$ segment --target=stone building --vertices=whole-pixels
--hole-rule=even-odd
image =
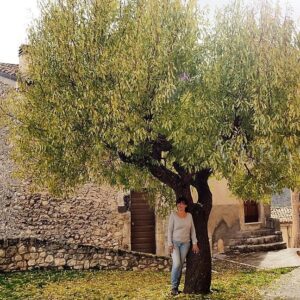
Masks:
[[[0,221],[0,238],[10,237],[29,237],[42,238],[48,240],[113,248],[118,249],[125,249],[167,255],[166,230],[168,220],[157,215],[148,205],[146,192],[124,192],[108,186],[96,186],[90,183],[80,188],[74,196],[66,199],[57,199],[42,193],[33,195],[27,192],[27,184],[13,179],[13,164],[9,157],[11,147],[6,138],[8,133],[6,128],[0,128],[0,209],[2,213]],[[225,180],[218,181],[211,179],[210,184],[213,196],[213,206],[208,225],[208,230],[213,253],[228,251],[255,251],[285,248],[285,244],[282,240],[280,233],[276,232],[274,223],[270,217],[270,207],[250,201],[244,202],[234,197],[229,191]],[[0,81],[0,94],[4,95],[8,90],[15,86]],[[23,50],[21,51],[20,68],[26,68]],[[193,194],[195,201],[198,195]]]
[[[289,189],[284,189],[281,194],[273,195],[271,205],[271,214],[272,218],[279,220],[279,223],[280,229],[282,233],[283,239],[286,243],[288,247],[292,247],[292,214],[291,197],[291,193]]]
[[[299,220],[300,214],[300,196],[299,192],[293,192],[288,189],[284,189],[281,193],[277,195],[273,195],[272,199],[271,208],[271,217],[279,221],[280,231],[282,232],[283,240],[287,245],[287,247],[296,248],[300,246],[299,228],[300,224]]]

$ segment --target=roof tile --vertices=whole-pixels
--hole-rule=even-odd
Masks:
[[[274,218],[279,219],[280,223],[287,223],[292,222],[292,208],[290,207],[271,207],[271,217]]]
[[[0,76],[2,76],[15,80],[17,79],[17,74],[19,69],[19,65],[17,64],[4,63],[0,63]]]

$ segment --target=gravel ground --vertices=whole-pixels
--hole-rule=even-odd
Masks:
[[[300,269],[299,267],[289,273],[282,275],[279,279],[275,281],[269,286],[265,289],[262,292],[263,299],[268,300],[276,299],[277,300],[300,300]]]

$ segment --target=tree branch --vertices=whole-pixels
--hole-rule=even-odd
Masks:
[[[117,151],[118,155],[122,162],[127,163],[133,164],[141,168],[147,168],[152,175],[157,179],[168,186],[174,190],[178,189],[178,185],[179,186],[181,182],[181,178],[174,172],[170,170],[166,167],[160,163],[160,161],[154,158],[152,152],[151,157],[144,156],[142,157],[126,156],[123,152]]]
[[[177,190],[179,185],[180,185],[181,181],[180,177],[175,173],[165,167],[166,166],[160,165],[150,165],[148,168],[152,175],[159,180],[171,188],[175,191]]]

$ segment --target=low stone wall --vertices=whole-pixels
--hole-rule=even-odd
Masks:
[[[22,271],[36,269],[95,269],[118,270],[154,270],[169,271],[171,264],[171,258],[130,251],[103,248],[87,245],[69,244],[61,242],[55,242],[31,238],[20,238],[16,239],[0,239],[0,272]]]

